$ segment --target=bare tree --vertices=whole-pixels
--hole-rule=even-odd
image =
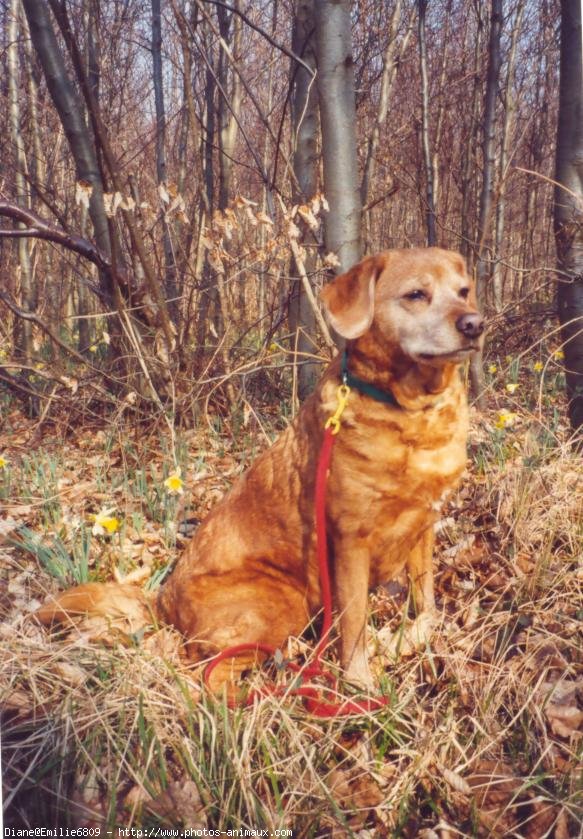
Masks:
[[[484,104],[482,154],[483,159],[482,178],[479,207],[476,276],[478,301],[482,308],[485,304],[487,279],[490,268],[490,262],[486,256],[486,252],[492,220],[493,198],[496,167],[496,107],[499,90],[499,82],[501,59],[500,47],[502,24],[503,0],[491,0],[490,28],[488,52],[488,66]],[[473,395],[481,409],[485,408],[484,383],[481,351],[473,356],[470,366],[470,373]]]
[[[524,0],[519,0],[516,8],[507,60],[506,78],[502,98],[504,113],[500,143],[498,167],[498,198],[496,206],[494,243],[493,252],[494,263],[492,274],[492,299],[495,310],[499,312],[502,307],[502,286],[501,253],[505,220],[505,196],[508,164],[510,156],[509,149],[513,127],[516,107],[513,89],[515,81],[516,56],[518,40],[521,29],[524,7]]]
[[[426,184],[426,205],[425,210],[427,230],[427,245],[432,246],[437,244],[433,159],[431,153],[429,133],[429,84],[428,77],[425,29],[427,0],[418,0],[418,41],[422,102],[422,113],[421,134]]]
[[[578,432],[583,426],[583,215],[581,208],[583,204],[583,129],[581,121],[583,110],[583,78],[582,17],[580,0],[562,0],[559,114],[557,135],[555,209],[555,234],[560,275],[558,287],[558,309],[562,330],[566,368],[567,393],[569,398],[569,415],[573,429]],[[583,443],[579,437],[579,446]]]
[[[21,129],[21,119],[19,85],[20,78],[18,49],[19,37],[20,0],[11,0],[9,12],[10,17],[8,29],[8,91],[10,107],[10,122],[11,136],[15,157],[15,172],[16,200],[23,208],[30,207],[30,191],[25,177],[27,166],[24,142]],[[19,259],[21,296],[22,304],[27,311],[31,311],[33,306],[32,272],[28,240],[22,236],[17,242]],[[23,320],[17,324],[16,347],[25,359],[30,360],[32,351],[32,334],[30,321]]]
[[[381,130],[387,119],[391,95],[396,77],[398,63],[407,48],[412,30],[409,26],[405,35],[399,43],[398,31],[401,20],[402,8],[401,0],[396,0],[389,24],[387,45],[383,59],[383,65],[379,101],[372,129],[366,140],[366,146],[365,161],[361,185],[361,201],[364,207],[369,199],[371,184],[374,179],[376,164],[376,156],[379,146]]]
[[[294,198],[297,203],[307,203],[314,197],[318,189],[319,137],[319,119],[316,74],[314,19],[314,0],[298,0],[295,11],[292,36],[292,50],[303,59],[304,64],[292,63],[292,99],[291,103],[292,121],[293,169],[297,185]],[[316,331],[315,314],[299,277],[295,281],[290,300],[289,316],[294,352],[301,354],[298,378],[298,392],[300,399],[304,399],[312,390],[317,376],[318,365],[305,359],[302,354],[314,353],[314,336]],[[307,231],[305,268],[308,275],[315,271],[317,260],[317,242],[311,231]]]
[[[356,133],[356,119],[350,11],[351,3],[347,0],[316,0],[315,7],[317,58],[324,181],[324,192],[331,208],[325,219],[325,237],[327,249],[337,254],[340,263],[339,270],[346,270],[361,257],[361,207],[358,175]]]
[[[152,16],[152,43],[153,81],[156,117],[156,167],[158,184],[166,188],[167,184],[166,161],[166,118],[164,98],[162,55],[162,28],[161,5],[160,0],[151,0]],[[177,315],[177,302],[176,263],[169,223],[163,213],[162,224],[162,232],[165,267],[165,288],[167,297],[170,301],[169,308],[176,321]]]
[[[474,202],[478,128],[479,122],[482,57],[483,26],[480,5],[476,5],[476,27],[474,32],[470,25],[466,25],[466,36],[468,40],[473,41],[472,62],[469,72],[471,83],[470,106],[467,110],[469,116],[466,129],[465,140],[462,145],[461,178],[460,190],[461,194],[460,220],[461,226],[461,251],[467,259],[470,271],[474,262],[475,215],[473,206]],[[469,18],[469,6],[467,14]]]
[[[496,108],[499,91],[499,84],[501,60],[501,51],[500,47],[502,26],[503,0],[491,0],[490,28],[488,52],[488,62],[482,130],[482,155],[483,159],[482,178],[479,206],[477,255],[476,271],[478,300],[484,306],[487,279],[490,269],[486,251],[489,243],[492,218],[496,168]]]
[[[52,26],[48,4],[39,0],[21,0],[27,17],[32,41],[45,75],[46,83],[58,113],[76,165],[77,179],[88,183],[92,187],[89,208],[98,247],[107,254],[111,254],[111,244],[107,218],[105,214],[103,199],[103,184],[92,135],[84,119],[83,104],[67,72],[66,65]],[[107,288],[108,293],[113,300],[113,288]],[[101,277],[108,283],[108,274]]]

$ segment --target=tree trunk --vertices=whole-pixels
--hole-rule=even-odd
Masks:
[[[508,147],[513,126],[515,107],[513,87],[515,79],[515,69],[516,49],[520,32],[524,7],[524,0],[519,0],[515,15],[507,61],[506,82],[503,95],[504,118],[500,143],[498,185],[498,199],[496,207],[496,213],[493,255],[494,261],[492,276],[492,300],[495,311],[501,312],[503,304],[503,296],[501,262],[501,252],[504,233],[505,213],[505,198],[508,157]]]
[[[401,17],[401,0],[396,0],[389,25],[389,31],[387,45],[383,60],[380,95],[378,109],[371,133],[367,140],[364,168],[361,185],[361,200],[363,207],[367,203],[369,196],[371,183],[374,177],[377,152],[380,138],[380,131],[386,120],[390,98],[396,75],[397,67],[397,35]],[[403,40],[399,52],[401,56],[408,42],[411,30],[409,29]]]
[[[325,234],[326,248],[337,255],[340,263],[339,272],[345,271],[358,261],[361,255],[361,207],[357,160],[355,92],[351,37],[350,0],[315,0],[315,14],[319,101],[322,139],[324,190],[330,209],[325,218]]]
[[[29,189],[25,178],[26,168],[25,148],[21,130],[20,95],[19,88],[19,59],[18,54],[19,32],[20,0],[11,0],[9,12],[8,39],[8,90],[10,121],[10,130],[15,162],[14,175],[17,202],[24,208],[29,208],[30,204]],[[20,295],[23,308],[27,311],[32,311],[34,307],[32,287],[32,275],[29,244],[26,238],[19,238],[17,244],[20,273]],[[18,320],[16,326],[16,350],[26,362],[30,363],[32,355],[32,323],[26,320]]]
[[[483,171],[478,220],[478,242],[476,272],[478,301],[483,306],[485,302],[487,278],[490,272],[485,255],[490,238],[489,232],[491,227],[496,165],[496,107],[498,94],[501,59],[500,45],[501,37],[503,0],[492,0],[491,6],[490,29],[488,53],[488,66],[484,106],[482,150],[483,148]]]
[[[52,27],[47,3],[42,0],[21,0],[27,17],[31,38],[44,73],[49,92],[57,110],[75,162],[77,179],[87,181],[92,187],[89,210],[94,229],[96,243],[100,249],[110,257],[111,247],[107,218],[105,214],[103,202],[103,186],[92,137],[83,117],[83,104],[68,76],[64,60]],[[113,300],[113,289],[107,287],[102,290]],[[107,282],[106,277],[102,274],[102,281]]]
[[[220,33],[225,45],[219,52],[218,78],[221,89],[218,105],[219,157],[219,207],[222,211],[227,207],[232,197],[233,157],[237,133],[237,122],[240,113],[242,88],[239,75],[230,66],[230,51],[232,58],[238,58],[240,53],[241,25],[240,17],[219,4],[217,8]],[[228,103],[225,96],[229,97]]]
[[[559,109],[556,160],[556,180],[554,212],[556,245],[560,275],[558,287],[558,311],[561,324],[566,371],[567,394],[569,401],[569,416],[573,430],[578,433],[583,425],[583,213],[581,209],[583,205],[583,70],[581,0],[562,0]],[[579,435],[578,446],[583,447],[583,439]]]
[[[428,79],[425,31],[425,19],[427,0],[418,0],[418,39],[422,102],[422,144],[426,181],[426,207],[425,211],[427,228],[427,246],[435,246],[437,242],[434,187],[434,176],[429,134],[429,83]]]
[[[434,203],[437,207],[440,203],[440,190],[441,186],[440,179],[439,155],[445,119],[446,109],[445,103],[447,84],[447,71],[450,65],[451,58],[450,47],[450,37],[453,0],[448,0],[445,10],[446,19],[442,37],[443,46],[437,91],[438,106],[436,115],[432,159],[433,191]],[[442,212],[447,212],[447,201],[443,201]]]
[[[501,37],[503,0],[492,0],[491,5],[490,28],[488,55],[488,66],[485,97],[483,125],[483,172],[478,221],[478,243],[476,269],[477,297],[479,304],[483,311],[485,304],[487,279],[490,269],[487,264],[485,252],[489,237],[493,202],[494,180],[496,168],[496,146],[495,142],[496,112],[501,59],[500,46]],[[483,364],[481,351],[473,355],[470,365],[470,374],[472,393],[480,409],[485,408]]]
[[[314,0],[298,0],[293,23],[292,49],[313,71],[312,75],[305,66],[292,64],[291,71],[293,75],[291,108],[293,155],[293,168],[297,186],[294,197],[294,203],[307,203],[315,196],[318,186],[318,144],[319,126],[318,99],[315,75]],[[316,331],[315,315],[299,276],[294,281],[289,303],[289,321],[292,334],[292,348],[295,361],[299,353],[298,392],[301,401],[313,390],[318,372],[318,364],[309,360],[301,355],[314,353],[316,349],[314,338]],[[311,231],[306,231],[306,248],[305,268],[309,277],[316,269],[317,253],[317,241]]]
[[[166,135],[166,122],[163,83],[162,48],[161,0],[151,0],[152,16],[152,40],[151,44],[153,68],[153,81],[156,117],[156,166],[158,185],[167,183],[165,143]],[[169,311],[176,322],[178,307],[177,302],[176,263],[169,224],[163,213],[162,224],[162,235],[165,266],[165,289]]]
[[[476,143],[480,94],[481,55],[483,28],[479,5],[476,10],[478,16],[474,41],[473,64],[472,69],[473,81],[469,123],[467,127],[466,140],[463,146],[462,159],[461,186],[461,217],[460,221],[461,239],[460,250],[466,258],[470,272],[473,270],[475,229],[475,212],[474,199],[476,163]]]

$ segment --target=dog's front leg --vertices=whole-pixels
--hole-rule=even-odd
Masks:
[[[414,606],[417,614],[435,611],[433,563],[434,531],[430,526],[423,534],[411,552],[407,562],[407,569],[410,580]]]
[[[367,549],[352,546],[349,548],[343,546],[335,551],[336,593],[337,603],[340,613],[340,632],[341,662],[347,679],[360,686],[371,689],[374,685],[368,662],[366,647],[367,613],[370,557]]]

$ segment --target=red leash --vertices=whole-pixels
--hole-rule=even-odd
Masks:
[[[321,679],[329,684],[321,686],[308,684],[297,687],[272,687],[250,692],[242,704],[234,699],[227,702],[229,707],[248,706],[253,704],[255,699],[267,696],[290,697],[298,696],[303,697],[307,711],[316,716],[326,718],[367,713],[381,709],[387,705],[387,699],[383,697],[358,700],[327,701],[323,698],[322,693],[336,693],[337,680],[333,674],[322,667],[320,660],[327,643],[332,624],[332,598],[328,560],[326,525],[326,488],[334,438],[340,427],[340,418],[350,389],[343,384],[339,389],[339,405],[335,415],[327,421],[317,467],[315,493],[315,509],[318,565],[323,607],[323,624],[321,636],[315,651],[313,664],[302,666],[294,662],[286,662],[287,668],[307,679]],[[265,644],[240,644],[222,651],[208,664],[204,672],[204,683],[209,688],[209,677],[218,664],[243,652],[262,651],[273,657],[277,649]]]

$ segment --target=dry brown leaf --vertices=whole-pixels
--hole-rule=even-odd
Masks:
[[[6,538],[6,537],[12,534],[22,523],[22,521],[18,521],[10,516],[5,516],[0,521],[0,544],[10,544]]]
[[[323,263],[324,266],[330,268],[335,268],[340,267],[340,261],[337,255],[332,252],[330,252],[324,256]]]
[[[76,205],[85,207],[87,210],[89,207],[90,200],[93,190],[93,185],[88,181],[82,179],[76,182],[75,197],[75,201]]]
[[[190,779],[182,779],[168,784],[167,788],[157,798],[145,803],[146,808],[155,815],[170,821],[170,823],[179,823],[186,829],[204,829],[206,822],[204,818],[204,806],[195,782]]]
[[[515,806],[510,806],[521,786],[520,780],[513,776],[512,767],[501,762],[484,760],[479,763],[476,771],[465,779],[472,790],[478,819],[482,827],[489,831],[485,835],[496,837],[505,837],[511,834],[516,824],[516,817]]]
[[[537,699],[544,708],[545,715],[554,734],[568,739],[578,734],[583,726],[583,712],[579,707],[579,696],[583,696],[583,678],[575,681],[564,679],[559,679],[555,682],[545,682],[541,684],[537,692]]]
[[[559,736],[567,739],[577,734],[580,730],[583,724],[583,712],[573,706],[569,706],[565,707],[549,703],[545,709],[545,713],[548,719],[552,731]]]
[[[86,682],[89,674],[79,666],[65,662],[57,661],[52,666],[52,670],[65,681],[75,686],[80,686]]]
[[[538,800],[529,801],[529,815],[527,820],[522,821],[520,829],[521,835],[526,839],[538,839],[547,835],[549,830],[555,821],[557,814],[557,807],[552,805],[547,802]]]
[[[339,806],[346,811],[362,810],[357,819],[358,823],[362,826],[367,816],[368,811],[380,805],[383,800],[384,795],[379,784],[372,774],[359,767],[348,768],[336,767],[328,774],[328,788]],[[356,826],[351,819],[351,826]]]
[[[445,767],[439,767],[444,779],[452,789],[465,795],[472,795],[472,788],[464,778],[458,773]]]
[[[557,817],[554,834],[554,839],[570,839],[569,823],[567,811],[563,808]]]
[[[311,207],[307,205],[300,205],[298,208],[298,213],[304,221],[312,231],[317,231],[319,228],[319,222],[312,211]]]
[[[99,788],[95,770],[91,770],[85,777],[78,773],[73,791],[68,804],[68,814],[72,827],[90,829],[99,831],[106,827],[107,813],[107,800]]]

